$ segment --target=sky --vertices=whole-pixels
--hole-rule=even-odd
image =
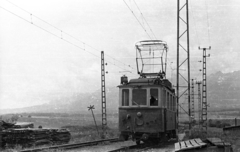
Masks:
[[[120,77],[124,74],[131,78],[138,78],[135,60],[136,54],[134,46],[136,42],[143,40],[148,40],[155,37],[160,40],[166,41],[169,47],[167,68],[167,78],[171,79],[175,79],[176,74],[177,20],[177,0],[152,0],[148,1],[142,0],[62,0],[0,0],[0,73],[0,109],[13,108],[18,108],[46,103],[52,100],[78,93],[92,92],[100,89],[101,85],[101,51],[105,52],[106,70],[106,87],[118,86],[120,82]],[[237,19],[240,14],[240,1],[236,0],[230,0],[227,2],[223,0],[190,0],[189,4],[191,77],[200,79],[201,74],[199,70],[203,65],[197,61],[202,60],[202,51],[197,47],[212,47],[207,53],[211,54],[207,61],[207,73],[210,74],[218,71],[227,72],[231,72],[240,70],[239,63],[239,51],[240,45],[238,41],[240,37],[240,20]],[[180,26],[182,31],[184,26]]]

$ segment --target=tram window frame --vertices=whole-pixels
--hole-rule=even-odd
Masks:
[[[166,98],[167,92],[164,88],[163,90],[162,103],[162,107],[165,108],[166,108],[166,102],[167,96]]]
[[[122,89],[122,97],[121,106],[129,106],[130,105],[130,101],[129,103],[130,99],[130,90],[128,89]],[[125,95],[129,96],[124,98],[124,95]],[[124,91],[128,91],[126,92],[128,94],[124,94],[126,93]],[[126,99],[126,100],[125,101],[125,99]]]
[[[173,110],[173,103],[172,98],[172,94],[170,94],[170,110]]]
[[[149,100],[150,104],[148,104],[152,107],[153,106],[159,106],[159,89],[157,88],[152,88],[148,89],[150,90]],[[156,91],[157,92],[152,92],[152,91]],[[151,102],[154,102],[152,105]],[[153,99],[152,97],[153,95]]]
[[[176,109],[176,99],[174,95],[173,98],[173,111],[176,111],[177,107]]]
[[[148,92],[146,88],[141,88],[139,89],[132,89],[132,106],[147,106],[147,96],[148,98],[147,92]],[[135,92],[137,91],[145,91],[143,92]],[[145,103],[146,104],[141,104],[141,103]]]
[[[170,108],[169,96],[169,92],[167,90],[167,101],[166,99],[167,103],[167,109],[171,109]]]

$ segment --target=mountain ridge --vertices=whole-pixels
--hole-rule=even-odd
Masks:
[[[235,109],[240,108],[240,71],[236,71],[229,73],[223,73],[220,71],[207,76],[207,88],[208,94],[207,98],[210,105],[209,109],[210,111],[226,109]],[[83,114],[88,112],[88,108],[91,104],[95,106],[94,112],[97,114],[101,113],[101,90],[99,89],[91,93],[79,93],[70,95],[70,96],[58,99],[54,99],[48,103],[29,107],[14,109],[9,109],[1,110],[1,113],[11,113],[32,112],[41,112],[46,113],[50,112],[55,113],[83,113]],[[118,97],[119,95],[117,87],[106,87],[106,91],[107,113],[116,113],[118,109]],[[196,106],[197,104],[197,100],[195,100]],[[197,93],[197,87],[195,87],[196,91]]]

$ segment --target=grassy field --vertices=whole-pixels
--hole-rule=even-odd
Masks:
[[[31,117],[20,117],[18,121],[26,122],[33,122],[36,128],[37,127],[41,125],[44,128],[66,128],[70,131],[72,138],[70,142],[71,143],[77,142],[88,141],[96,140],[101,138],[102,130],[102,119],[100,115],[95,115],[96,122],[97,124],[97,128],[96,127],[94,121],[94,120],[91,114],[87,114],[89,115],[71,115],[62,117],[60,116],[37,116],[31,115]],[[117,137],[118,133],[118,117],[113,115],[111,116],[112,115],[108,116],[107,125],[108,125],[106,137]],[[97,130],[98,127],[99,135],[97,131]]]
[[[102,139],[103,137],[108,138],[115,138],[119,136],[118,127],[118,119],[117,115],[109,115],[107,118],[107,126],[106,134],[103,135],[102,128],[102,120],[101,115],[95,115],[96,122],[97,124],[97,129],[94,122],[94,120],[91,114],[81,115],[82,114],[67,115],[61,116],[63,115],[55,115],[49,114],[51,115],[43,114],[44,115],[36,114],[38,115],[30,114],[23,114],[25,115],[20,115],[17,120],[19,122],[33,122],[34,124],[34,128],[39,128],[37,127],[42,126],[44,128],[65,128],[69,130],[71,134],[71,139],[69,143],[73,143],[84,142]],[[16,115],[6,115],[1,117],[3,120],[12,121],[11,117],[16,117]],[[17,150],[17,151],[21,150],[21,146],[17,146],[16,148],[12,149],[4,150],[6,151],[4,152]],[[16,119],[13,120],[16,121]],[[98,127],[98,132],[97,130]]]
[[[95,115],[96,120],[99,133],[97,132],[92,115],[91,114],[76,114],[72,115],[68,114],[36,114],[32,113],[30,114],[23,114],[19,116],[17,121],[22,122],[33,122],[35,127],[41,126],[44,128],[67,128],[71,134],[71,138],[70,143],[84,142],[89,141],[98,140],[102,138],[102,126],[101,128],[102,120],[101,115]],[[216,137],[220,138],[225,141],[231,143],[233,146],[234,151],[240,151],[240,131],[237,131],[226,134],[222,131],[222,125],[218,125],[218,127],[208,127],[208,133],[203,133],[198,128],[197,124],[191,131],[191,135],[184,139],[191,138],[200,138],[204,140],[209,137]],[[108,115],[107,119],[108,123],[107,133],[105,135],[106,138],[114,138],[119,136],[118,127],[118,115],[116,114],[114,115]],[[228,123],[230,125],[234,125],[235,122],[233,118],[221,117],[223,118],[215,117],[210,117],[213,119],[209,120],[213,124],[224,124]],[[180,132],[183,132],[188,129],[187,117],[182,117],[180,120],[181,123]],[[9,120],[14,115],[7,115],[2,117],[2,119]],[[21,147],[16,147],[15,150],[21,149]],[[4,152],[10,151],[9,152],[13,149],[9,149]],[[14,122],[16,119],[16,115],[15,117]]]

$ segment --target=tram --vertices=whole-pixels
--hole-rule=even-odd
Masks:
[[[128,76],[121,76],[121,84],[117,87],[119,87],[119,124],[120,138],[127,140],[131,136],[134,141],[138,144],[140,144],[140,141],[147,142],[149,141],[154,142],[159,142],[176,136],[177,123],[176,122],[176,115],[177,109],[175,91],[170,81],[166,77],[167,55],[168,47],[166,42],[159,40],[147,40],[136,43],[136,54],[137,70],[139,77],[128,81]]]

